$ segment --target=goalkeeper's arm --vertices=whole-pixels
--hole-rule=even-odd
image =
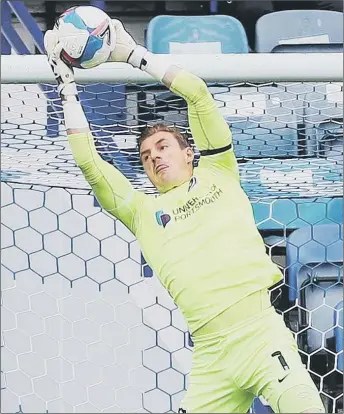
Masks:
[[[116,33],[116,44],[115,49],[109,60],[116,61],[127,62],[144,71],[163,83],[172,91],[185,99],[188,105],[188,113],[190,129],[196,144],[201,154],[201,159],[200,166],[204,166],[215,167],[224,171],[230,171],[237,179],[239,176],[237,162],[233,151],[232,142],[232,136],[228,125],[217,107],[215,102],[204,81],[198,77],[176,66],[166,63],[166,59],[148,52],[145,48],[136,44],[128,32],[126,32],[122,24],[119,20],[112,20]]]
[[[136,208],[139,204],[137,198],[144,195],[134,190],[129,181],[115,168],[101,158],[96,149],[93,136],[89,128],[89,125],[79,100],[76,86],[74,80],[73,70],[64,63],[60,58],[62,46],[58,41],[52,31],[48,31],[45,36],[45,45],[47,52],[49,61],[58,83],[58,89],[61,99],[63,107],[65,122],[69,143],[76,163],[80,168],[85,178],[91,186],[97,199],[102,207],[121,221],[135,234],[136,230]]]

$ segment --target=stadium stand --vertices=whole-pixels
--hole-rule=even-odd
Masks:
[[[148,24],[146,45],[148,49],[154,53],[163,54],[174,53],[178,54],[193,53],[248,53],[249,50],[247,38],[244,27],[238,20],[230,16],[217,15],[203,16],[173,16],[161,15],[153,18]]]
[[[343,13],[332,11],[308,10],[286,10],[267,14],[258,19],[256,26],[256,51],[260,53],[269,53],[277,46],[281,44],[292,44],[308,43],[312,44],[321,43],[343,43]]]
[[[285,10],[327,10],[343,12],[343,3],[341,0],[327,1],[310,0],[304,1],[297,0],[297,1],[290,0],[286,1],[280,0],[243,0],[235,1],[216,1],[216,5],[213,5],[213,10],[220,14],[227,14],[235,17],[243,23],[247,34],[250,47],[254,50],[256,49],[255,42],[255,25],[259,18],[267,14]]]

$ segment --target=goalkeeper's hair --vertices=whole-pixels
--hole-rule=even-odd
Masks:
[[[188,140],[187,136],[180,132],[177,128],[168,126],[167,124],[161,123],[154,124],[156,125],[146,127],[143,131],[138,139],[138,147],[139,151],[144,140],[158,132],[166,132],[170,133],[175,137],[178,142],[181,149],[185,149],[186,148],[191,147],[190,143]]]

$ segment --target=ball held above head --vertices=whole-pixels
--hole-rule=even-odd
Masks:
[[[62,58],[65,62],[74,67],[84,69],[95,67],[107,61],[115,46],[116,42],[116,34],[110,18],[104,11],[96,7],[90,6],[73,7],[64,12],[57,20],[53,29],[56,34],[63,45]]]

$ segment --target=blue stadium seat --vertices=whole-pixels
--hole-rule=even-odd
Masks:
[[[343,301],[342,301],[337,304],[336,309],[334,313],[335,333],[335,347],[336,353],[341,353],[338,355],[337,368],[338,370],[343,372],[344,363],[343,350],[343,343],[344,339],[343,332]]]
[[[175,16],[161,15],[153,18],[148,24],[146,40],[146,47],[154,53],[161,54],[166,54],[173,53],[177,54],[212,53],[248,53],[249,49],[248,42],[245,30],[242,24],[234,17],[222,15],[194,16]]]
[[[287,282],[289,289],[289,297],[290,301],[295,301],[301,294],[300,290],[307,286],[311,286],[318,281],[336,283],[341,281],[343,277],[342,269],[343,261],[343,225],[335,224],[324,224],[304,227],[294,231],[286,240],[286,254]]]
[[[281,44],[300,43],[307,44],[326,43],[343,43],[343,13],[334,11],[316,10],[286,10],[267,14],[258,19],[256,26],[256,51],[262,53],[269,53],[277,46]]]

